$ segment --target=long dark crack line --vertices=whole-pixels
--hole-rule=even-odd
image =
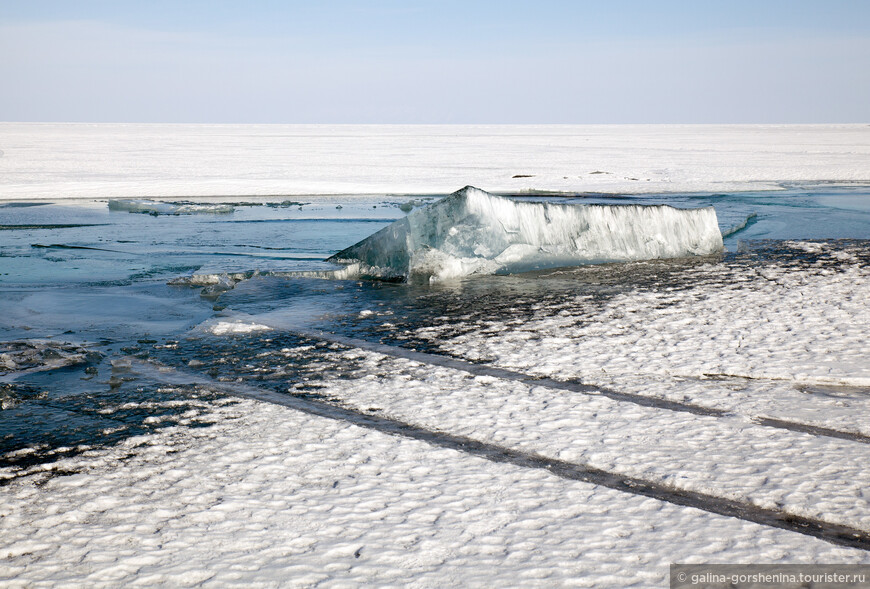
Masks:
[[[382,344],[320,331],[303,331],[298,333],[307,337],[422,363],[461,371],[478,376],[489,376],[505,380],[520,382],[529,386],[538,386],[556,390],[601,396],[617,401],[658,409],[689,413],[702,416],[719,417],[731,417],[735,415],[725,410],[631,393],[620,392],[604,387],[548,378],[539,378],[515,371],[484,364],[477,364],[456,358],[411,350],[392,345]],[[748,418],[756,425],[781,429],[817,436],[837,438],[862,443],[870,443],[870,436],[859,433],[839,430],[780,419],[757,416]]]
[[[203,375],[188,373],[134,359],[134,368],[144,376],[170,384],[183,385],[201,385],[216,390],[288,407],[312,415],[344,422],[390,435],[416,440],[499,463],[544,470],[562,478],[594,484],[630,494],[648,497],[677,505],[695,508],[711,513],[790,531],[824,540],[833,544],[870,551],[870,532],[839,524],[792,514],[785,511],[764,508],[748,503],[672,487],[655,482],[603,470],[587,465],[568,462],[497,445],[467,437],[429,429],[383,416],[372,415],[318,400],[306,399],[278,393],[241,383],[227,383],[215,381]]]
[[[461,371],[478,376],[489,376],[505,380],[517,381],[527,385],[585,394],[602,396],[615,400],[654,408],[691,413],[698,415],[719,417],[729,415],[728,411],[659,398],[616,391],[608,388],[568,381],[559,381],[545,377],[540,378],[507,369],[484,364],[477,364],[456,358],[411,350],[392,345],[382,344],[320,331],[300,331],[299,334],[309,338],[318,339],[350,347],[363,349],[381,354]]]

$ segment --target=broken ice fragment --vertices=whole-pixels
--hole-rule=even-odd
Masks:
[[[434,203],[414,211],[365,239],[330,257],[328,261],[344,264],[356,275],[390,280],[403,279],[443,280],[475,274],[509,273],[583,264],[715,254],[724,250],[714,208],[683,210],[664,205],[581,205],[519,201],[490,194],[473,187],[466,187]]]

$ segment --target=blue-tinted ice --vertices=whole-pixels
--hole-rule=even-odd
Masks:
[[[473,187],[466,187],[437,202],[415,211],[329,259],[357,267],[355,274],[386,279],[420,279],[436,281],[478,274],[512,273],[585,264],[717,254],[724,250],[714,208],[679,209],[664,205],[643,206],[635,204],[606,205],[551,202],[525,202],[490,194]]]
[[[411,209],[410,198],[351,197],[310,203],[200,203],[194,211],[182,203],[108,206],[107,202],[0,203],[0,341],[8,345],[0,351],[0,401],[12,407],[0,415],[11,450],[30,442],[46,445],[46,453],[27,456],[34,464],[76,449],[79,444],[111,443],[149,429],[156,399],[166,401],[166,411],[184,413],[195,391],[166,388],[125,367],[123,360],[132,356],[200,370],[217,379],[260,378],[285,392],[289,381],[315,389],[317,374],[347,369],[322,364],[320,351],[293,330],[320,329],[421,349],[434,343],[414,338],[422,325],[448,324],[456,335],[487,324],[496,331],[580,295],[590,308],[631,289],[681,288],[699,275],[685,270],[710,259],[588,266],[569,271],[507,276],[477,276],[453,282],[416,284],[288,278],[278,275],[337,269],[326,259],[399,220]],[[548,203],[533,210],[559,212],[562,204],[621,205],[665,204],[680,209],[714,208],[727,250],[723,263],[733,265],[734,273],[770,258],[794,257],[794,264],[823,264],[837,272],[837,256],[802,261],[804,250],[784,246],[783,239],[870,238],[870,193],[865,187],[820,187],[723,195],[601,196],[514,196],[504,208],[524,212],[521,202]],[[438,217],[457,252],[482,246],[497,249],[491,234],[478,241],[474,232],[450,235],[449,214]],[[271,330],[221,335],[200,326],[232,321],[250,321],[270,326]],[[740,240],[772,239],[763,249],[734,254]],[[529,228],[506,226],[498,244],[509,248],[511,238]],[[197,289],[167,285],[172,280],[196,275]],[[864,260],[869,250],[866,243],[856,245],[854,255]],[[234,276],[251,277],[259,270],[261,278],[236,283]],[[283,348],[298,350],[297,358],[285,358]],[[216,286],[208,297],[201,296],[202,286]],[[509,271],[526,269],[533,264],[506,266]],[[577,321],[591,313],[579,309]]]

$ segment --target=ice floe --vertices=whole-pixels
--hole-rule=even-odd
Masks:
[[[348,272],[383,279],[420,279],[436,281],[476,274],[510,273],[581,264],[714,254],[722,251],[723,244],[714,209],[710,207],[688,210],[662,205],[651,206],[629,205],[574,205],[546,202],[524,202],[491,194],[469,186],[414,212],[331,257],[329,261],[349,264]]]

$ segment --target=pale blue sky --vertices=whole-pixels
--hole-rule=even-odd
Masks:
[[[870,122],[870,0],[599,1],[453,1],[246,1],[0,0],[0,121],[371,123],[778,123]]]

